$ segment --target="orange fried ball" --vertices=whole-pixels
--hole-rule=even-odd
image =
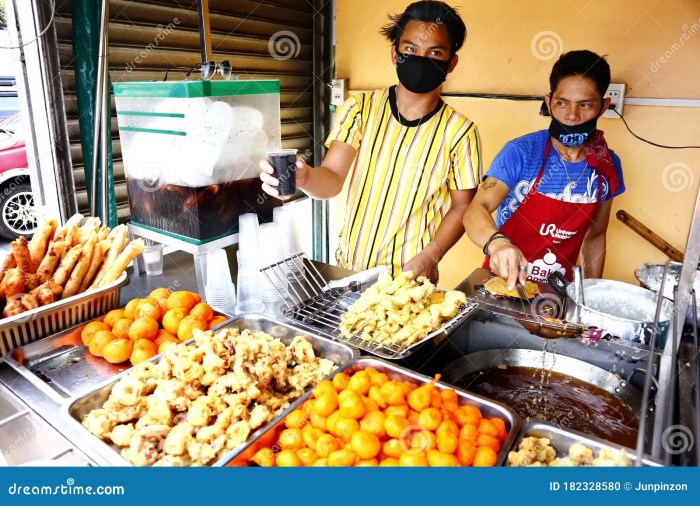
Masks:
[[[134,320],[127,318],[121,318],[115,322],[111,330],[114,335],[118,338],[129,338],[128,331]]]
[[[157,288],[148,294],[148,297],[151,298],[158,300],[159,299],[167,299],[172,293],[171,289],[165,288]]]
[[[474,457],[473,464],[476,467],[492,467],[496,465],[498,458],[496,451],[492,448],[487,446],[484,446],[477,448],[476,453]]]
[[[108,312],[104,317],[103,322],[111,328],[117,320],[123,318],[125,313],[125,309],[115,309]]]
[[[228,321],[228,318],[224,316],[214,316],[209,322],[209,328],[210,330]]]
[[[102,350],[103,357],[110,363],[116,364],[124,362],[130,359],[133,349],[134,343],[135,342],[128,338],[117,338],[107,343]]]
[[[154,340],[154,344],[156,345],[158,353],[162,353],[168,345],[176,345],[180,343],[179,339],[173,335],[169,332],[160,328]]]
[[[135,319],[128,331],[128,335],[132,340],[143,339],[155,340],[158,331],[158,322],[154,319],[148,316],[142,316]]]
[[[262,467],[270,467],[274,466],[275,462],[275,455],[271,448],[261,448],[250,460]]]
[[[212,308],[208,304],[204,302],[200,302],[191,309],[189,314],[192,316],[196,316],[209,323],[214,316],[214,312]]]
[[[130,359],[132,366],[151,358],[157,354],[157,350],[155,344],[148,339],[141,338],[134,341],[132,353]]]
[[[167,311],[163,317],[162,322],[163,328],[172,334],[177,335],[179,325],[181,321],[188,313],[187,309],[183,308],[175,308]]]
[[[283,450],[276,455],[276,465],[279,467],[296,467],[304,465],[297,455],[295,451],[287,449],[288,450]]]
[[[93,321],[85,325],[85,326],[81,332],[81,338],[84,345],[89,346],[92,339],[95,333],[101,330],[105,330],[109,331],[110,327],[106,324],[102,322],[98,321]]]
[[[187,291],[178,291],[171,293],[167,300],[167,309],[184,308],[189,312],[193,307],[201,301],[201,296],[193,292]]]
[[[102,357],[103,356],[102,352],[105,345],[116,338],[110,331],[106,330],[98,330],[93,336],[88,349],[91,354],[98,357]]]
[[[371,459],[378,455],[381,449],[381,444],[379,439],[376,434],[369,432],[358,430],[352,434],[350,442],[352,451],[361,459]]]
[[[139,298],[135,298],[128,302],[123,311],[124,311],[120,317],[124,317],[134,319],[136,318],[136,311],[138,306],[143,299]]]
[[[161,319],[163,314],[160,306],[157,300],[148,298],[141,300],[136,310],[136,317],[147,316],[152,318],[157,321]]]
[[[208,330],[208,326],[207,322],[196,316],[191,316],[191,315],[183,318],[178,325],[177,336],[181,341],[185,341],[193,337],[193,329],[198,329],[203,331]]]

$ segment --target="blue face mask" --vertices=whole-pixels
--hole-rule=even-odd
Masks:
[[[581,124],[570,126],[564,124],[552,117],[549,129],[550,136],[558,141],[563,145],[567,147],[577,147],[582,145],[596,130],[598,117],[593,118]]]

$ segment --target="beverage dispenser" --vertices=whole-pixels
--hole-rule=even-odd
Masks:
[[[239,214],[255,212],[265,220],[271,220],[273,208],[282,203],[262,192],[259,176],[259,161],[266,158],[266,152],[281,147],[279,82],[275,80],[252,81],[237,81],[124,82],[113,84],[132,223],[197,244],[202,244],[237,232]]]

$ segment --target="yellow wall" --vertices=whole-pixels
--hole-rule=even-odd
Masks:
[[[458,0],[451,3],[457,6],[467,26],[468,36],[457,67],[447,80],[443,91],[524,94],[545,94],[548,90],[548,76],[555,59],[561,51],[586,48],[607,56],[612,69],[613,82],[626,82],[628,97],[700,99],[700,0],[594,0],[580,4],[550,0],[525,1],[503,0]],[[608,252],[604,276],[634,283],[634,268],[646,261],[663,262],[665,256],[617,220],[613,213],[623,208],[680,250],[684,250],[700,178],[700,150],[670,150],[653,147],[632,137],[619,119],[604,119],[599,122],[610,146],[622,159],[627,191],[615,200],[608,235]],[[365,90],[388,86],[397,82],[395,71],[391,65],[389,44],[377,33],[388,13],[401,12],[411,1],[336,0],[336,77],[349,79],[349,90]],[[485,171],[505,141],[531,131],[547,128],[549,119],[537,115],[539,103],[496,100],[449,98],[448,103],[474,120],[480,129]],[[700,145],[700,108],[625,106],[623,114],[633,130],[641,136],[662,144],[681,145]],[[448,254],[441,264],[441,285],[451,288],[482,262],[482,255],[465,236]]]

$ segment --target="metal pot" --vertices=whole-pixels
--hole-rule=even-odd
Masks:
[[[619,399],[635,413],[639,413],[642,403],[642,394],[627,381],[603,369],[580,360],[557,354],[555,360],[551,353],[546,353],[546,364],[553,364],[551,371],[571,376],[579,380],[603,389]],[[471,373],[486,369],[505,366],[541,369],[543,362],[543,351],[520,349],[494,349],[476,352],[457,359],[446,366],[443,372],[443,380],[448,383],[454,384]]]
[[[575,284],[570,284],[565,288],[569,301],[566,309],[565,320],[596,327],[627,341],[650,344],[658,295],[650,290],[614,280],[600,279],[585,279],[583,283],[584,304],[576,304]],[[668,300],[663,299],[657,334],[656,345],[660,347],[664,344],[672,315],[673,306]]]
[[[635,269],[635,276],[642,287],[657,292],[659,290],[665,266],[662,264],[649,264],[645,263]],[[677,265],[671,264],[669,268],[666,279],[663,296],[669,300],[673,300],[673,292],[674,286],[678,284],[681,269],[681,265]],[[698,325],[700,325],[700,299],[696,301],[697,306],[694,314],[692,304],[689,304],[688,313],[686,316],[686,324],[692,324],[693,317],[697,319]],[[696,293],[696,297],[700,296],[700,271],[697,270],[693,287]]]

